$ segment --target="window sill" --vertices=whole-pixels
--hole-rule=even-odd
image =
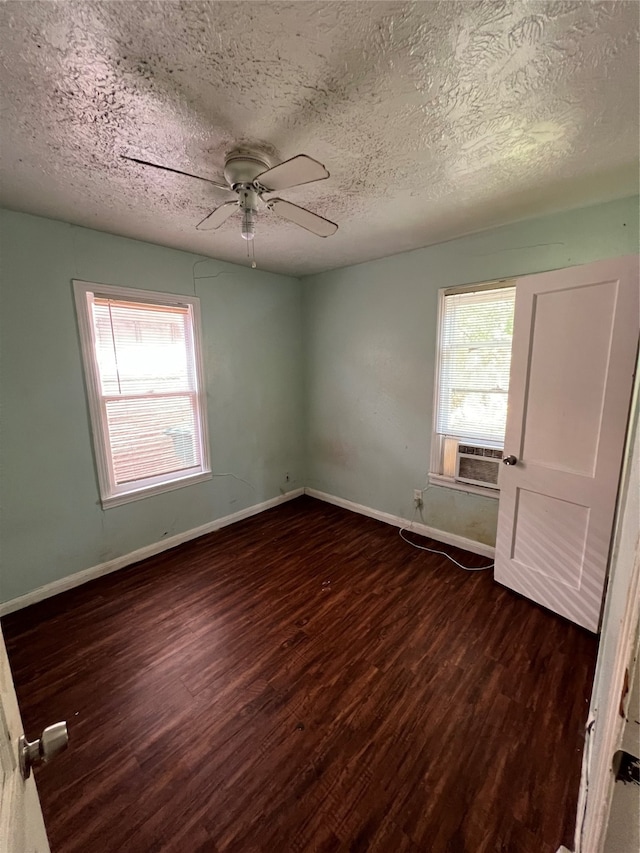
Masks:
[[[429,473],[428,478],[428,484],[465,492],[470,494],[474,494],[498,500],[501,492],[497,489],[487,488],[470,484],[461,483],[442,475]]]
[[[212,479],[213,476],[211,472],[203,472],[194,475],[147,487],[125,493],[103,498],[101,501],[103,509],[108,509],[166,492],[192,485]]]

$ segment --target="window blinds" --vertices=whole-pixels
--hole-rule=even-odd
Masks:
[[[120,301],[96,296],[91,304],[96,356],[101,389],[102,412],[108,438],[115,486],[178,472],[198,470],[202,460],[192,314],[190,306],[160,305]]]
[[[515,296],[515,287],[494,289],[445,295],[441,329],[439,386],[436,428],[439,434],[503,445],[505,431]]]

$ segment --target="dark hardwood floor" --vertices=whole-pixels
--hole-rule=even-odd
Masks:
[[[149,853],[168,850],[177,853],[284,853],[362,851],[388,853],[555,853],[560,843],[571,844],[586,716],[596,650],[596,638],[494,583],[490,573],[465,573],[441,558],[410,548],[394,528],[305,497],[4,618],[3,625],[27,734],[34,737],[47,724],[66,718],[71,738],[69,751],[36,774],[53,853]],[[487,560],[449,548],[463,562],[482,566]]]

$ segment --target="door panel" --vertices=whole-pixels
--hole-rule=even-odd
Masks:
[[[627,257],[523,278],[517,281],[508,415],[504,454],[517,456],[518,464],[500,470],[500,502],[495,568],[496,580],[594,632],[598,627],[638,343],[638,257]]]
[[[561,581],[570,588],[579,589],[589,524],[590,508],[521,488],[517,494],[517,504],[514,519],[514,528],[512,558],[547,578]],[[543,528],[547,531],[543,542],[536,541],[535,530]]]
[[[522,456],[530,462],[593,477],[597,455],[610,349],[614,323],[617,288],[607,283],[581,288],[577,294],[575,288],[536,295],[534,324],[539,333],[534,332],[528,374],[529,384]],[[549,344],[549,340],[572,342],[562,350],[562,370],[558,369],[559,352]],[[554,430],[550,436],[546,425],[553,418]],[[576,432],[576,419],[581,428]]]

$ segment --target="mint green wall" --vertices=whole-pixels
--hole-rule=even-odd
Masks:
[[[638,198],[632,198],[521,223],[299,281],[40,218],[0,210],[1,277],[0,332],[2,427],[0,446],[0,600],[7,601],[51,582],[304,485],[395,515],[411,518],[413,489],[424,485],[429,461],[438,288],[530,273],[638,251]],[[70,279],[193,294],[201,298],[213,470],[234,473],[252,485],[225,477],[103,511],[98,497]],[[497,501],[433,486],[425,493],[424,524],[487,543],[494,543]]]
[[[593,260],[638,252],[638,201],[636,197],[522,222],[422,249],[304,279],[305,300],[307,464],[307,486],[398,516],[411,519],[413,512],[413,489],[424,486],[430,451],[438,289],[582,264]],[[430,487],[424,496],[423,524],[489,544],[495,543],[497,501],[441,487]]]
[[[302,379],[301,296],[299,280],[211,260],[202,261],[190,254],[27,215],[0,211],[2,296],[0,301],[2,434],[1,441],[0,600],[9,600],[43,585],[260,502],[305,484],[302,436]],[[251,483],[252,487],[227,476],[103,511],[98,498],[71,283],[73,277],[101,283],[193,294],[195,276],[224,273],[195,281],[202,311],[211,454],[213,471],[233,473]]]

